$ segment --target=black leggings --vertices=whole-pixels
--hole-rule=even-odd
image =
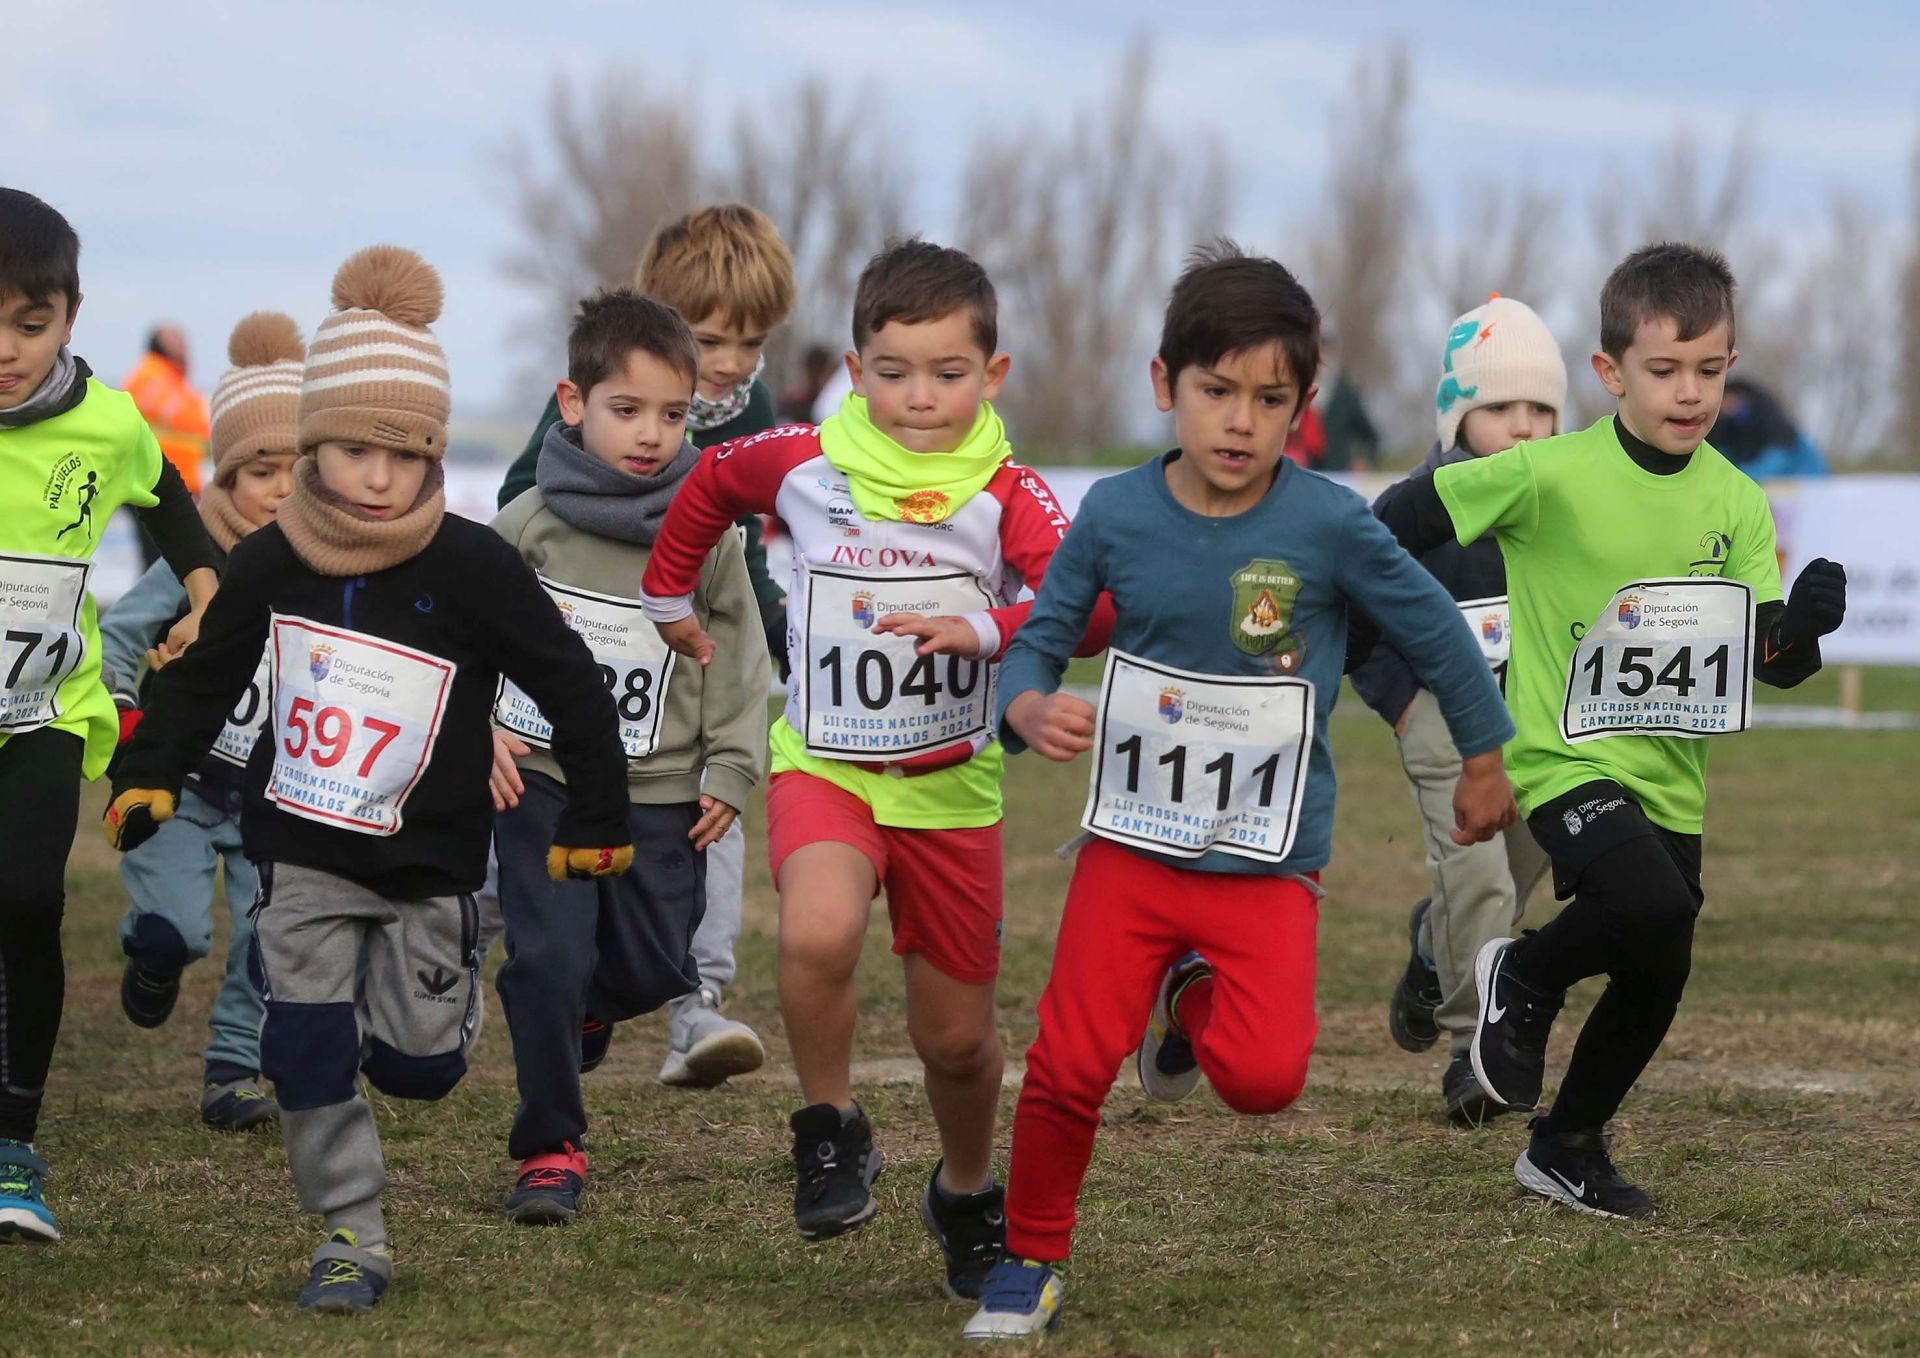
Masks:
[[[1511,974],[1537,990],[1560,993],[1586,977],[1605,973],[1610,981],[1578,1037],[1572,1059],[1550,1114],[1553,1128],[1562,1131],[1597,1131],[1610,1120],[1661,1044],[1674,1017],[1690,972],[1691,945],[1699,903],[1699,839],[1650,826],[1651,833],[1624,840],[1580,869],[1573,898],[1557,917],[1513,948]]]
[[[0,1138],[32,1140],[61,1017],[64,993],[64,968],[60,938],[66,865],[77,827],[84,741],[70,732],[45,728],[7,739],[0,747],[0,904]]]

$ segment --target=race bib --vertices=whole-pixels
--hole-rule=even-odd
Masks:
[[[667,686],[674,665],[674,654],[659,638],[656,628],[644,618],[638,599],[620,599],[539,578],[571,628],[587,643],[618,710],[622,745],[629,760],[644,759],[656,750]],[[551,748],[552,725],[530,697],[503,676],[493,716],[498,726],[541,748]]]
[[[56,699],[61,685],[79,666],[85,654],[85,640],[80,624],[91,562],[25,555],[0,555],[0,733],[15,734],[43,727],[62,715]]]
[[[357,832],[388,837],[401,829],[404,802],[426,769],[439,732],[457,667],[450,661],[381,639],[300,619],[275,615],[271,634],[274,767],[266,795],[288,813]]]
[[[1213,850],[1270,863],[1286,859],[1296,834],[1314,724],[1313,685],[1309,680],[1279,676],[1225,678],[1195,673],[1149,662],[1112,650],[1098,702],[1094,768],[1082,826],[1094,834],[1127,845],[1192,859]]]
[[[210,751],[213,756],[226,762],[243,767],[247,765],[260,733],[272,691],[272,664],[269,652],[263,652],[260,663],[247,689],[237,701]]]
[[[807,752],[832,759],[890,762],[981,735],[991,730],[992,676],[988,661],[944,655],[917,656],[915,639],[873,633],[872,625],[887,614],[960,615],[992,607],[993,600],[970,572],[879,577],[809,567],[803,709]]]
[[[1503,677],[1511,654],[1511,637],[1509,602],[1506,595],[1458,602],[1458,606],[1480,646],[1483,657],[1495,675]]]
[[[1562,737],[1571,744],[1618,735],[1652,735],[1694,738],[1746,730],[1750,722],[1753,604],[1750,586],[1733,579],[1687,577],[1639,581],[1622,588],[1581,638],[1571,659],[1561,721]]]

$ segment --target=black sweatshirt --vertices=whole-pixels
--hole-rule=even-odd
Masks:
[[[565,772],[570,802],[556,829],[556,842],[571,847],[610,847],[628,844],[626,768],[614,703],[586,644],[569,628],[520,555],[488,527],[448,514],[424,551],[389,570],[348,578],[321,576],[298,559],[277,524],[260,529],[236,546],[195,645],[156,676],[142,724],[121,759],[113,787],[179,789],[184,777],[198,766],[255,671],[275,617],[299,620],[405,646],[453,664],[455,669],[427,764],[404,801],[398,832],[374,835],[294,814],[264,798],[278,749],[308,732],[268,728],[248,768],[249,800],[243,824],[249,854],[346,877],[392,899],[414,899],[474,892],[484,880],[493,808],[487,783],[493,757],[490,716],[502,673],[523,689],[554,722],[553,753]]]
[[[1401,486],[1398,495],[1382,496],[1374,510],[1405,549],[1417,557],[1457,538],[1452,519],[1429,474],[1409,477]],[[1778,600],[1756,605],[1755,614],[1753,670],[1754,678],[1778,689],[1792,688],[1818,671],[1822,663],[1817,641],[1792,644],[1781,631],[1787,606]],[[1669,475],[1684,470],[1693,455],[1676,456],[1660,452],[1630,433],[1616,414],[1613,428],[1624,451],[1644,470],[1657,475]]]

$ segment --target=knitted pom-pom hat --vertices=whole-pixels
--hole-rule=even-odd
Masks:
[[[232,367],[217,382],[210,400],[211,448],[215,461],[214,483],[231,488],[241,468],[256,457],[297,452],[297,413],[303,375],[305,349],[297,323],[289,316],[274,312],[255,312],[242,319],[233,330],[227,350]]]
[[[450,390],[444,353],[428,326],[440,315],[444,292],[438,273],[415,252],[395,246],[373,246],[356,253],[343,263],[333,279],[332,299],[336,309],[322,321],[309,348],[299,402],[299,450],[304,453],[327,441],[363,443],[413,452],[439,460],[445,452]]]
[[[1494,293],[1485,304],[1461,315],[1450,326],[1443,358],[1443,372],[1436,393],[1437,432],[1442,451],[1455,447],[1461,422],[1470,411],[1488,405],[1525,400],[1547,405],[1557,413],[1564,409],[1568,378],[1561,352],[1541,318],[1527,304]]]

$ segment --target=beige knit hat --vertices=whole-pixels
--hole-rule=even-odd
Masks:
[[[1567,373],[1561,352],[1541,318],[1526,304],[1494,293],[1486,303],[1457,317],[1449,329],[1436,401],[1438,437],[1442,451],[1455,447],[1461,421],[1470,411],[1488,405],[1514,401],[1532,401],[1563,411],[1567,389]]]
[[[211,450],[216,463],[214,483],[231,487],[243,465],[259,456],[297,452],[296,424],[305,350],[296,321],[280,312],[254,312],[241,320],[231,334],[227,352],[232,366],[218,381],[210,398]]]
[[[305,454],[326,440],[359,442],[441,458],[445,452],[450,390],[444,353],[428,326],[440,315],[444,292],[438,273],[415,252],[395,246],[374,246],[356,253],[341,265],[333,280],[332,299],[336,308],[320,325],[309,348],[299,402],[298,449]]]

